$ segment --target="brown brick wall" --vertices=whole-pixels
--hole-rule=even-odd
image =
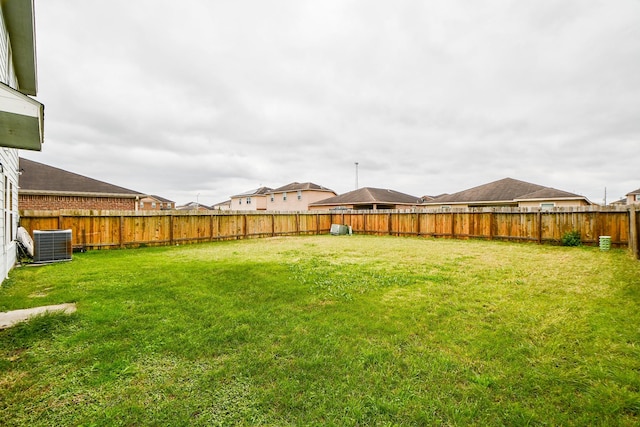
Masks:
[[[35,195],[23,195],[19,194],[18,208],[22,210],[47,210],[70,209],[85,209],[108,210],[135,210],[135,199],[129,198],[93,197],[69,196]]]

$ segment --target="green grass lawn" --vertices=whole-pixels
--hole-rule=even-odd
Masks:
[[[313,236],[224,242],[187,246],[75,253],[73,261],[38,267],[15,268],[0,289],[0,311],[75,301],[79,310],[71,315],[47,315],[0,333],[0,425],[480,425],[639,425],[640,416],[640,263],[623,251],[487,242],[363,236]]]

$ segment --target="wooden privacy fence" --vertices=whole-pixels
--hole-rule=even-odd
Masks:
[[[564,233],[578,231],[584,244],[597,245],[601,236],[610,236],[612,247],[627,247],[638,256],[638,228],[640,224],[639,205],[622,210],[605,208],[576,210],[531,211],[497,209],[467,210],[445,212],[421,210],[407,211],[256,212],[200,211],[163,211],[157,212],[60,210],[56,211],[21,211],[20,223],[33,235],[33,230],[72,229],[72,244],[76,248],[93,249],[134,247],[146,245],[169,245],[233,239],[329,233],[332,223],[350,225],[354,233],[375,235],[420,236],[465,239],[474,238],[543,243],[559,243]]]

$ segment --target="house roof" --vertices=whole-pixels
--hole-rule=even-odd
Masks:
[[[560,190],[510,178],[506,178],[451,194],[439,196],[425,204],[441,204],[492,203],[501,203],[508,204],[519,200],[581,199],[587,200],[584,196],[579,195]]]
[[[156,195],[149,195],[148,197],[152,198],[160,202],[167,203],[174,203],[174,201],[170,200],[160,196]]]
[[[309,182],[303,183],[294,182],[270,191],[271,193],[275,193],[292,191],[305,190],[322,191],[326,191],[336,193],[332,190],[314,183]]]
[[[626,196],[633,195],[635,195],[640,194],[640,189],[638,189],[636,190],[626,194]]]
[[[215,204],[211,206],[212,208],[224,206],[230,206],[231,202],[231,200],[225,200],[227,201],[220,202]]]
[[[106,196],[113,195],[129,197],[144,196],[142,193],[77,174],[27,159],[21,158],[19,160],[20,169],[22,173],[19,177],[19,182],[20,192],[31,194],[67,194],[82,195],[80,194]]]
[[[561,190],[556,189],[548,187],[521,196],[514,199],[520,201],[529,200],[552,199],[570,199],[583,198],[583,196]]]
[[[177,210],[189,210],[200,209],[211,210],[211,207],[202,204],[197,202],[192,201],[183,205],[177,206],[176,207]]]
[[[344,194],[329,198],[310,204],[310,206],[336,205],[347,204],[373,204],[377,203],[392,204],[405,204],[414,205],[418,203],[419,197],[414,196],[388,189],[384,189],[368,187],[364,187]]]
[[[261,195],[265,195],[274,190],[268,187],[259,187],[259,188],[251,190],[232,196],[230,197],[234,198],[241,197],[254,196]]]

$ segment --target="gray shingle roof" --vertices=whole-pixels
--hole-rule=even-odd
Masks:
[[[201,204],[203,203],[195,202],[191,201],[183,205],[177,206],[176,209],[179,210],[204,209],[207,210],[212,210],[212,208],[208,206]]]
[[[527,199],[548,199],[571,198],[585,198],[576,194],[544,186],[510,178],[505,178],[500,180],[489,183],[451,194],[440,196],[426,203],[429,204],[492,202],[496,203],[500,202],[504,203]]]
[[[270,192],[276,193],[292,191],[305,190],[309,190],[326,191],[333,192],[333,190],[327,188],[314,183],[309,182],[303,183],[294,182],[275,189]]]
[[[626,194],[627,196],[632,195],[640,194],[640,189],[638,189],[636,190]]]
[[[516,198],[515,200],[521,200],[544,199],[557,199],[570,198],[583,197],[576,194],[548,187],[543,188],[543,189],[527,194],[521,196]]]
[[[239,197],[243,197],[261,195],[265,195],[272,191],[272,189],[268,187],[258,187],[260,188],[249,190],[248,191],[235,195],[231,196],[232,198]]]
[[[20,158],[19,163],[22,173],[19,177],[19,185],[21,191],[32,192],[80,193],[92,193],[122,195],[144,195],[142,193],[77,174],[27,159]]]
[[[310,204],[310,206],[336,205],[341,204],[369,204],[374,203],[397,204],[417,204],[420,198],[418,197],[388,189],[384,189],[368,187],[364,187],[344,194],[329,198]]]

